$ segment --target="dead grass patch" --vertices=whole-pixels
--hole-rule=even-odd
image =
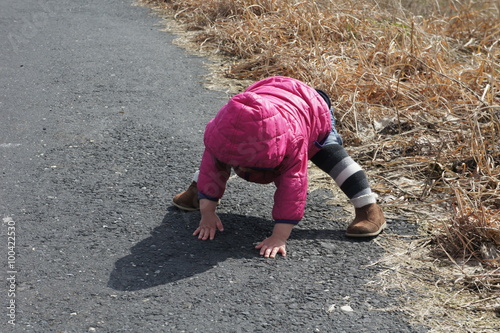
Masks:
[[[413,323],[430,327],[430,332],[477,333],[490,333],[497,332],[500,328],[498,317],[500,313],[500,300],[498,296],[500,269],[485,270],[482,264],[475,260],[448,260],[436,259],[429,246],[433,241],[431,237],[417,238],[413,237],[408,239],[397,235],[386,235],[376,240],[386,251],[386,255],[378,262],[372,264],[384,268],[379,275],[380,280],[369,282],[373,287],[384,292],[394,288],[406,291],[403,308],[396,309],[403,311],[412,319]],[[374,309],[381,311],[394,309]]]

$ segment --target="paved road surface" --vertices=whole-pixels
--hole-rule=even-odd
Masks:
[[[270,232],[272,225],[270,219],[272,186],[250,185],[236,178],[232,179],[220,211],[227,230],[212,242],[200,242],[191,235],[199,220],[199,213],[182,213],[168,205],[169,198],[188,184],[202,154],[202,132],[205,124],[229,97],[203,88],[204,60],[190,55],[170,43],[174,37],[159,30],[159,19],[144,8],[133,6],[129,0],[46,0],[0,1],[0,200],[2,277],[0,331],[7,332],[424,332],[423,328],[410,326],[403,312],[398,311],[400,291],[392,288],[383,294],[366,283],[377,280],[377,266],[364,266],[377,260],[383,252],[374,242],[352,241],[344,237],[343,231],[350,218],[341,210],[328,204],[331,192],[318,190],[311,192],[306,217],[289,242],[289,257],[272,260],[261,259],[252,247]],[[391,221],[388,233],[412,232],[402,222]],[[341,310],[348,304],[353,311]]]

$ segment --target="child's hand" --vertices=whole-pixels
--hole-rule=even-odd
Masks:
[[[293,224],[280,223],[276,223],[274,227],[273,234],[268,238],[267,238],[256,246],[256,249],[260,249],[260,255],[262,255],[266,258],[274,258],[280,252],[282,256],[286,256],[286,241],[289,237],[292,230],[294,226]]]
[[[202,215],[199,227],[194,231],[193,235],[198,235],[198,239],[205,240],[209,239],[212,240],[214,239],[216,231],[218,230],[222,232],[224,230],[220,218],[214,213],[210,213]]]
[[[214,239],[216,231],[218,230],[222,232],[224,230],[220,219],[215,212],[217,203],[206,199],[200,199],[200,208],[201,218],[199,226],[194,232],[193,235],[198,236],[198,239],[205,240],[209,239],[212,240]]]
[[[270,236],[272,237],[267,238],[256,246],[255,248],[260,250],[260,255],[262,255],[266,258],[275,258],[275,256],[280,252],[282,256],[286,256],[286,242],[276,237]]]

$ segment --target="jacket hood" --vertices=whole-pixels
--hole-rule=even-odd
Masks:
[[[215,117],[206,126],[204,137],[205,146],[216,159],[222,162],[233,166],[267,168],[276,168],[283,160],[286,152],[287,122],[274,104],[252,92],[244,92],[234,96],[226,105],[221,108]]]

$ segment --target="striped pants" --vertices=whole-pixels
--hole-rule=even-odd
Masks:
[[[372,192],[365,174],[361,167],[352,159],[341,145],[337,144],[326,145],[316,154],[311,158],[312,162],[331,176],[339,187],[351,201],[355,208],[360,208],[366,205],[376,202],[376,194]]]
[[[376,194],[371,191],[366,175],[358,163],[353,160],[343,148],[341,136],[337,132],[335,126],[335,121],[332,108],[332,131],[327,138],[320,143],[315,142],[322,149],[310,159],[314,164],[331,176],[339,187],[351,201],[355,208],[360,208],[369,204],[376,203]]]

